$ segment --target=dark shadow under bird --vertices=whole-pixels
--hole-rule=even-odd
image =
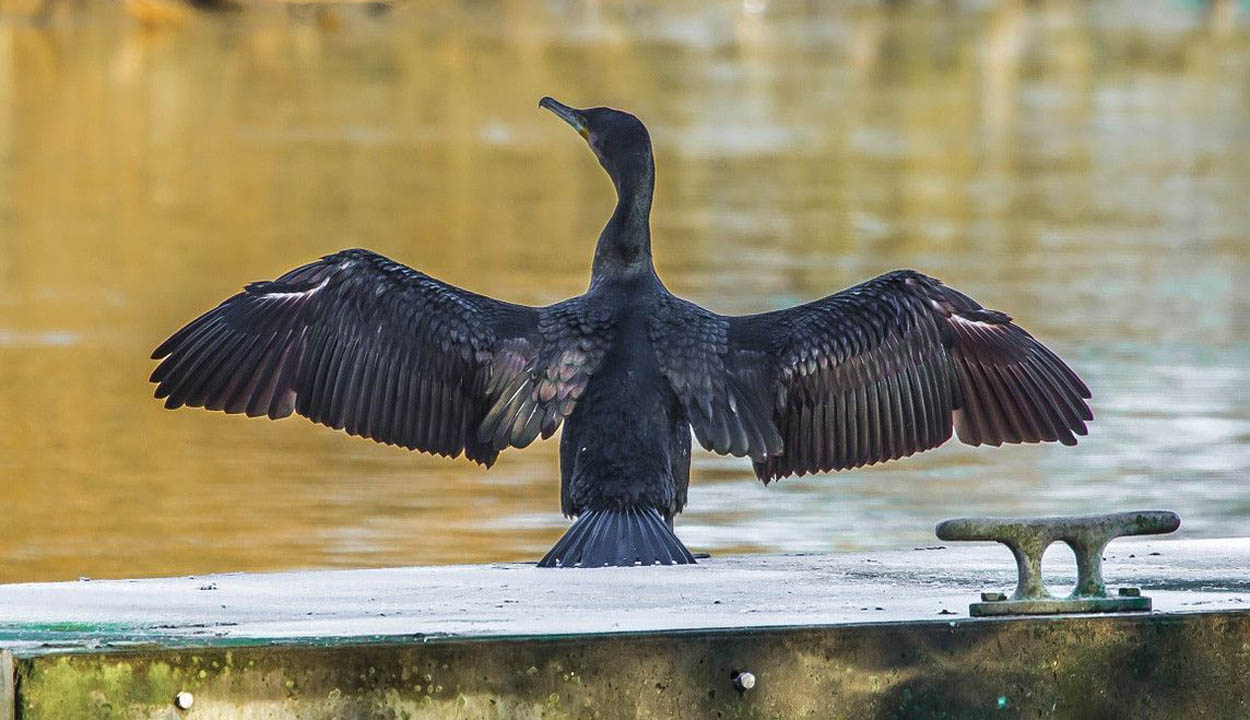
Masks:
[[[597,241],[589,287],[583,295],[545,307],[520,306],[463,290],[364,249],[344,250],[288,272],[274,281],[254,283],[178,331],[153,352],[161,361],[151,377],[167,408],[189,406],[279,419],[296,412],[316,422],[388,444],[491,465],[501,450],[549,437],[564,423],[560,447],[562,511],[576,521],[539,564],[544,567],[692,563],[694,558],[673,532],[673,519],[686,505],[692,433],[711,452],[749,457],[760,480],[846,469],[903,457],[944,444],[953,431],[968,445],[1057,441],[1071,446],[1092,418],[1086,386],[1064,362],[1006,316],[916,271],[895,271],[805,305],[749,316],[721,316],[668,292],[653,268],[649,220],[655,176],[650,138],[644,125],[631,114],[608,108],[575,109],[545,97],[540,103],[581,133],[615,185],[618,203]]]

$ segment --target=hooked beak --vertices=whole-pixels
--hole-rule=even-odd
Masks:
[[[545,96],[539,102],[540,107],[548,109],[575,129],[584,139],[588,139],[589,131],[583,115],[579,110],[562,104],[550,96]]]

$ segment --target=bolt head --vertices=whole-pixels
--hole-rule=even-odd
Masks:
[[[194,700],[192,693],[185,691],[181,691],[174,697],[174,704],[178,709],[185,710],[189,709],[192,707]]]
[[[734,674],[733,683],[736,689],[743,691],[751,689],[755,686],[756,678],[754,674],[750,672],[745,671]]]
[[[1118,589],[1118,594],[1123,597],[1141,597],[1141,592],[1140,588],[1132,587],[1122,587]]]
[[[1000,602],[1006,600],[1006,594],[999,592],[983,592],[980,599],[984,602]]]

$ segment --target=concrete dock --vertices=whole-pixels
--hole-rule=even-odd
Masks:
[[[95,717],[160,718],[976,718],[1250,717],[1250,539],[1115,541],[1104,554],[1107,585],[1138,587],[1155,602],[1151,613],[998,619],[968,617],[968,606],[982,591],[1011,589],[1016,568],[1009,552],[994,544],[941,545],[887,553],[711,558],[695,566],[547,571],[523,564],[225,575],[136,580],[0,585],[0,720]],[[1047,555],[1044,569],[1056,595],[1076,579],[1071,554],[1060,546]]]

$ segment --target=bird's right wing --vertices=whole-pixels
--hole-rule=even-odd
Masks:
[[[788,475],[850,468],[900,457],[942,445],[955,429],[962,441],[971,445],[1055,441],[1072,445],[1091,419],[1088,388],[1064,362],[1003,313],[985,309],[969,297],[924,274],[906,270],[892,272],[814,302],[779,311],[729,319],[728,353],[763,353],[771,370],[765,388],[775,396],[774,420],[784,441],[784,451],[755,463],[756,473],[763,481]]]
[[[938,447],[956,430],[961,440],[972,445],[1051,441],[1073,444],[1091,418],[1088,388],[1063,361],[1002,313],[984,309],[972,299],[920,273],[899,270],[804,305],[757,315],[726,318],[672,297],[655,317],[650,328],[658,363],[680,401],[701,445],[718,453],[751,457],[760,480],[857,467]]]
[[[507,446],[524,447],[540,435],[548,438],[571,411],[601,359],[613,332],[608,320],[592,316],[577,299],[542,308],[513,305],[457,288],[367,250],[345,250],[291,271],[274,281],[254,283],[181,329],[158,347],[152,357],[163,360],[150,377],[168,408],[188,406],[280,419],[294,411],[322,424],[385,443],[453,457],[461,453],[488,467]]]

